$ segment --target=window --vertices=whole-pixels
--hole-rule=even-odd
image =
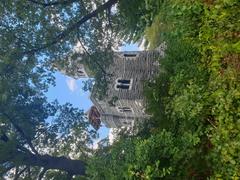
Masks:
[[[116,81],[119,83],[126,84],[130,84],[131,80],[119,79]]]
[[[134,54],[124,54],[124,57],[136,57],[138,55]]]
[[[77,72],[80,74],[84,74],[84,72],[78,69]]]
[[[129,85],[125,84],[119,84],[121,85],[117,84],[116,88],[119,89],[127,89],[128,90],[129,89]]]
[[[84,70],[84,69],[79,68],[78,70],[77,68],[77,74],[75,74],[79,77],[86,77],[87,76]]]
[[[131,89],[132,80],[126,79],[117,79],[116,81],[116,85],[115,86],[116,90],[122,89],[129,90]]]
[[[123,113],[127,113],[127,112],[131,113],[132,112],[132,108],[125,106],[121,107],[117,107],[118,112]]]

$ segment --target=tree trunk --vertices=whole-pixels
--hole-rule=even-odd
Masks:
[[[21,164],[24,165],[35,166],[42,167],[47,170],[50,169],[54,169],[61,170],[73,175],[85,175],[86,167],[86,163],[83,161],[79,160],[75,160],[69,159],[65,157],[56,157],[48,155],[41,155],[29,154],[21,153],[17,155],[22,156],[21,161],[22,159]]]

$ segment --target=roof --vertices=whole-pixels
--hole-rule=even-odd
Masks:
[[[100,128],[101,122],[100,118],[101,116],[98,110],[95,106],[92,106],[88,112],[88,118],[90,123],[96,131],[97,130]]]

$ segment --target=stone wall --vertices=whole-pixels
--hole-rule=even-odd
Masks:
[[[143,90],[144,82],[152,80],[156,75],[159,69],[157,60],[160,56],[158,51],[133,51],[131,52],[123,52],[115,53],[114,57],[113,62],[106,71],[107,73],[112,74],[112,78],[108,86],[107,96],[102,100],[98,100],[93,96],[95,95],[91,96],[93,103],[98,109],[101,114],[101,120],[107,127],[111,127],[132,126],[137,119],[140,120],[149,116],[144,112],[144,103]],[[131,89],[116,89],[116,83],[117,79],[131,80]],[[132,112],[119,112],[118,107],[130,107]],[[108,103],[113,99],[111,98],[115,98],[114,104]],[[133,55],[136,54],[136,57]]]

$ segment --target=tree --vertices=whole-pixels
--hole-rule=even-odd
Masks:
[[[22,176],[38,177],[40,179],[44,176],[58,175],[50,169],[61,170],[56,173],[65,172],[65,176],[80,175],[85,175],[86,161],[90,151],[88,147],[91,142],[92,137],[96,136],[95,131],[89,130],[88,125],[82,111],[74,108],[69,104],[60,105],[56,102],[48,103],[44,94],[50,84],[54,84],[54,79],[49,69],[53,59],[61,59],[71,52],[74,47],[80,40],[86,50],[77,55],[83,57],[96,56],[96,52],[103,52],[110,49],[114,43],[109,27],[111,15],[110,9],[118,0],[110,0],[104,3],[101,1],[53,1],[45,2],[30,0],[23,1],[3,1],[0,5],[1,20],[0,29],[1,34],[0,39],[1,43],[0,52],[0,71],[1,75],[0,82],[1,86],[0,91],[1,96],[0,101],[0,153],[1,175],[8,173],[9,176],[14,175],[15,180]]]
[[[24,48],[23,54],[30,54],[46,52],[52,46],[61,44],[61,46],[54,46],[57,47],[68,48],[74,44],[71,43],[76,43],[76,35],[89,35],[89,39],[92,32],[86,32],[93,29],[93,22],[96,26],[100,26],[106,30],[101,23],[107,23],[105,16],[111,16],[110,10],[113,5],[117,3],[117,0],[110,0],[102,4],[102,0],[90,1],[78,1],[74,0],[70,1],[64,1],[44,3],[32,0],[27,0],[23,1],[3,1],[1,4],[1,23],[2,21],[1,30],[10,30],[4,33],[6,34],[14,32],[14,37],[17,42],[22,45],[30,44],[32,47],[28,47]],[[5,16],[11,13],[11,16],[7,17]],[[105,14],[106,9],[109,14]],[[95,30],[101,31],[99,29],[94,29]],[[93,7],[97,5],[97,8]]]
[[[96,82],[102,87],[106,87],[106,83],[109,75],[104,71],[110,63],[112,58],[112,49],[117,47],[121,40],[117,36],[116,30],[118,25],[116,19],[117,14],[112,11],[112,6],[118,3],[118,0],[110,0],[106,1],[100,0],[91,0],[93,1],[83,0],[79,1],[73,0],[67,1],[63,0],[55,1],[42,1],[28,0],[18,1],[12,0],[8,1],[4,0],[0,5],[1,25],[0,32],[2,36],[0,37],[2,53],[10,54],[9,49],[13,47],[17,48],[22,57],[27,58],[30,56],[36,59],[41,58],[42,62],[47,64],[49,69],[55,62],[66,63],[66,57],[72,57],[71,61],[77,61],[80,59],[93,73],[97,80]]]
[[[114,40],[111,18],[115,15],[111,13],[111,8],[118,0],[110,0],[106,2],[100,0],[92,1],[78,1],[74,0],[66,1],[37,1],[33,0],[15,1],[14,0],[8,1],[5,0],[0,3],[1,24],[0,25],[0,39],[1,43],[0,50],[0,71],[1,75],[0,82],[1,86],[0,91],[1,96],[0,101],[0,145],[0,151],[1,175],[8,173],[12,174],[12,170],[15,169],[14,175],[16,180],[22,176],[28,176],[41,178],[54,173],[51,169],[56,169],[64,171],[70,176],[75,175],[85,175],[86,158],[89,153],[88,143],[91,143],[91,138],[96,135],[94,131],[89,131],[88,124],[85,119],[82,111],[74,108],[69,104],[64,105],[60,105],[56,102],[48,103],[44,94],[47,89],[49,84],[54,84],[54,79],[49,69],[55,59],[65,60],[62,58],[69,54],[78,42],[81,42],[84,49],[86,49],[77,55],[85,59],[88,64],[92,65],[92,59],[97,59],[91,69],[100,69],[97,74],[104,69],[104,65],[109,63],[98,62],[106,58],[98,58],[97,53],[102,52],[102,55],[109,54],[113,45],[119,41]],[[70,155],[76,159],[77,160],[70,159]]]
[[[8,174],[10,176],[14,174],[14,178],[17,179],[22,176],[29,176],[32,178],[43,177],[45,173],[52,173],[51,169],[55,169],[63,171],[67,173],[69,177],[76,175],[84,175],[86,167],[86,159],[90,152],[89,146],[92,142],[92,138],[96,135],[95,131],[89,130],[88,123],[84,117],[83,111],[73,108],[71,104],[59,105],[56,101],[51,103],[47,101],[44,93],[47,89],[49,84],[53,83],[53,77],[49,75],[45,68],[30,58],[28,59],[21,58],[15,54],[15,59],[1,54],[0,69],[0,110],[0,168],[1,176]],[[15,171],[13,174],[13,168]]]
[[[6,42],[5,51],[9,48],[9,46],[14,44],[21,47],[20,53],[24,56],[32,55],[36,56],[43,55],[52,60],[58,58],[65,57],[76,45],[80,41],[83,45],[91,54],[98,51],[106,49],[112,50],[110,49],[117,41],[115,40],[114,33],[111,28],[112,25],[111,18],[115,15],[111,13],[111,7],[119,1],[117,0],[110,0],[104,3],[102,0],[88,1],[75,1],[77,0],[65,1],[60,0],[52,2],[30,0],[18,1],[4,1],[0,4],[1,22],[1,40]]]

